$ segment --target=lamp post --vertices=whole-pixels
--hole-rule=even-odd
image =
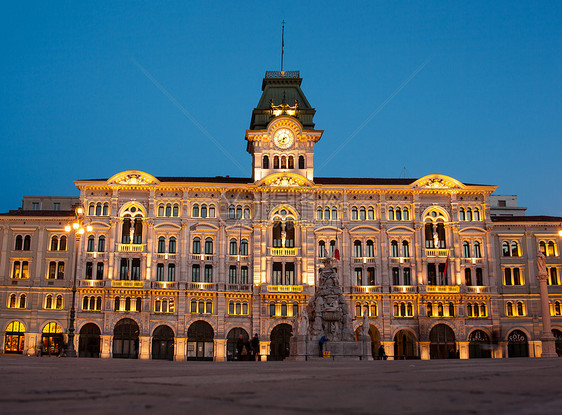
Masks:
[[[65,225],[65,231],[69,233],[73,230],[75,235],[74,270],[72,292],[72,297],[70,313],[70,319],[68,331],[68,340],[65,352],[66,357],[78,357],[74,346],[74,335],[75,327],[74,329],[76,311],[75,308],[76,299],[77,265],[79,253],[79,244],[81,237],[86,231],[90,233],[93,229],[91,225],[84,226],[83,219],[84,211],[83,207],[78,206],[75,211],[75,219],[72,224]]]

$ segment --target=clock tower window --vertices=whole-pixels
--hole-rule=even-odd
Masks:
[[[298,167],[300,169],[305,169],[305,160],[303,155],[301,155],[300,157],[299,155],[298,164],[299,164]]]
[[[290,169],[294,169],[294,158],[293,156],[289,156],[288,159],[288,168]]]
[[[286,156],[281,156],[281,167],[282,169],[286,169],[287,167],[287,160]]]
[[[265,169],[269,169],[269,157],[266,155],[264,155],[263,158],[262,168]]]
[[[274,156],[273,167],[275,169],[279,169],[279,156],[275,155],[277,156]]]

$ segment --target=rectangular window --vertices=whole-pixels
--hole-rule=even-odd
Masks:
[[[129,280],[128,269],[129,263],[128,265],[128,260],[124,258],[121,259],[120,270],[120,280]]]
[[[404,268],[403,273],[403,280],[404,278],[403,284],[408,286],[412,285],[411,280],[411,269],[409,268]]]
[[[428,263],[427,265],[428,281],[428,285],[437,285],[437,281],[436,266],[434,263]]]
[[[248,274],[248,267],[246,266],[242,266],[241,268],[240,283],[243,284],[248,284],[249,275]]]
[[[60,203],[58,202],[54,202],[53,206],[53,210],[58,211],[60,210]]]
[[[360,268],[355,268],[354,272],[355,276],[355,281],[357,286],[359,286],[363,285],[362,273],[362,269]]]
[[[52,260],[49,264],[49,268],[48,279],[55,279],[56,277],[56,263],[53,261]],[[19,267],[19,262],[18,265]],[[17,278],[16,276],[15,278]]]
[[[164,275],[164,265],[163,263],[159,263],[157,264],[156,275],[156,280],[159,281],[163,281]]]
[[[395,267],[392,270],[392,277],[393,285],[400,285],[399,274],[399,268]]]
[[[279,262],[274,262],[273,265],[272,280],[272,284],[275,285],[281,285],[282,283],[282,266],[283,264]]]
[[[99,280],[103,280],[104,268],[104,264],[101,262],[97,264],[96,279]]]
[[[286,263],[285,266],[285,285],[294,285],[295,283],[294,263]]]
[[[25,279],[29,278],[29,266],[28,261],[22,261],[22,273],[21,277]]]
[[[64,279],[64,269],[65,265],[64,262],[59,262],[57,268],[57,279]]]
[[[196,264],[192,265],[192,282],[200,282],[200,266],[201,265]]]
[[[440,263],[438,268],[439,272],[439,285],[448,285],[447,277],[444,273],[445,269],[445,265],[444,263]]]
[[[86,268],[85,275],[85,279],[89,280],[92,279],[93,271],[93,263],[91,262],[86,262]]]
[[[375,286],[375,268],[369,267],[371,268],[367,268],[367,285],[373,286],[374,284]]]
[[[168,281],[171,282],[175,281],[175,264],[169,264],[168,267]]]
[[[140,268],[140,259],[136,258],[134,258],[133,260],[132,258],[131,275],[131,279],[134,280],[140,280],[140,273],[141,275]]]
[[[229,284],[236,284],[237,282],[237,270],[236,266],[230,266],[229,269]]]
[[[39,210],[39,202],[32,202],[32,210]]]
[[[204,274],[204,282],[207,283],[212,283],[213,281],[213,270],[212,265],[205,265]]]

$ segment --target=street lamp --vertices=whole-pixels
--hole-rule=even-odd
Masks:
[[[73,222],[65,226],[65,231],[69,233],[74,230],[75,238],[74,265],[74,270],[72,290],[72,297],[70,313],[70,319],[68,331],[68,340],[65,355],[68,357],[78,357],[74,346],[74,333],[75,329],[74,327],[76,311],[75,309],[76,297],[77,266],[79,251],[79,244],[81,236],[86,232],[92,232],[93,228],[90,224],[84,227],[84,209],[81,207],[77,207],[75,211],[75,218]]]

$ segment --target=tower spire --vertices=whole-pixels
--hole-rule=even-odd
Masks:
[[[282,24],[282,42],[281,59],[281,72],[283,72],[283,67],[284,49],[284,30],[285,22],[283,19]]]

